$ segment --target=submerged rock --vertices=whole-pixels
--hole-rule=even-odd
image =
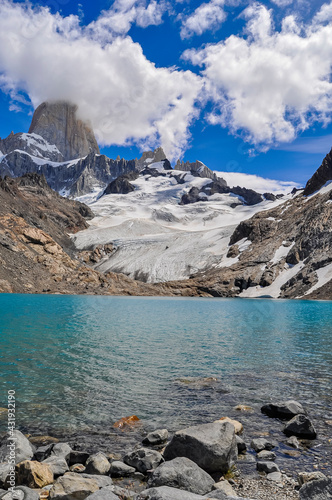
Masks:
[[[179,456],[184,456],[193,461],[203,469],[209,472],[219,471],[224,472],[228,471],[236,462],[238,454],[234,426],[228,422],[214,422],[216,423],[204,424],[177,431],[166,447],[164,453],[165,460],[171,460]]]
[[[149,487],[167,486],[177,488],[197,494],[204,494],[212,490],[214,483],[214,481],[209,474],[199,467],[196,463],[185,457],[178,457],[162,464],[154,471],[148,482]]]

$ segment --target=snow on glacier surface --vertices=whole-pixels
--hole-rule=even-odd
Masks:
[[[150,282],[156,282],[188,278],[192,274],[212,266],[222,267],[231,265],[226,257],[230,237],[238,223],[249,218],[259,211],[269,209],[284,202],[285,198],[272,202],[266,201],[254,206],[240,205],[232,209],[233,202],[239,202],[239,198],[232,194],[217,194],[207,196],[207,200],[187,205],[179,205],[182,195],[195,186],[199,188],[211,183],[211,179],[196,177],[182,171],[163,171],[162,162],[151,164],[149,168],[156,168],[167,176],[153,177],[149,175],[140,176],[137,180],[131,181],[136,190],[126,195],[118,194],[106,195],[92,202],[87,196],[78,199],[85,202],[90,201],[90,207],[97,216],[89,223],[91,227],[72,236],[78,250],[91,249],[98,245],[113,243],[117,250],[98,264],[95,268],[103,272],[111,271],[122,272],[134,278],[139,277]],[[185,180],[185,184],[178,184],[173,175],[179,175]],[[245,242],[243,250],[251,243]]]

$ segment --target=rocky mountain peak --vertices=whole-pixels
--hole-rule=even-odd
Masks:
[[[332,149],[326,156],[323,161],[322,164],[308,181],[304,190],[303,195],[308,196],[312,194],[322,188],[327,182],[332,181]]]
[[[80,158],[92,153],[100,153],[93,131],[88,124],[77,118],[77,106],[68,102],[62,101],[51,103],[45,102],[38,106],[34,113],[29,131],[29,134],[36,134],[44,138],[48,143],[56,146],[61,153],[65,161]]]
[[[142,157],[138,160],[137,161],[137,167],[140,171],[142,169],[151,163],[156,163],[162,161],[166,159],[166,155],[161,147],[157,147],[154,151],[149,151],[143,152]]]

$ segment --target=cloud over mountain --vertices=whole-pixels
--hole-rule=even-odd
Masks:
[[[88,26],[81,27],[77,16],[62,17],[58,14],[53,15],[45,8],[33,8],[28,5],[3,1],[0,6],[0,68],[2,87],[9,91],[23,90],[28,94],[35,106],[46,100],[67,100],[78,104],[80,116],[91,121],[100,144],[116,144],[141,143],[149,147],[161,143],[169,156],[177,157],[187,145],[188,127],[196,112],[193,106],[201,88],[201,78],[189,71],[181,71],[174,68],[158,68],[144,56],[141,46],[128,37],[118,37],[101,29],[102,18]]]

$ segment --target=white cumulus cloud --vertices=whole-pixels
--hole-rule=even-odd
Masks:
[[[20,90],[27,93],[35,107],[45,100],[66,100],[78,104],[81,118],[90,120],[100,145],[133,143],[147,147],[162,145],[169,156],[176,159],[185,148],[189,137],[188,128],[196,113],[194,105],[201,88],[201,78],[189,71],[180,71],[174,68],[158,68],[144,56],[141,46],[133,41],[130,37],[107,35],[95,23],[82,29],[76,16],[62,17],[58,14],[52,15],[46,8],[34,8],[29,5],[2,0],[0,6],[0,82],[2,89],[14,95]],[[150,22],[142,12],[141,24]]]
[[[267,148],[276,143],[293,141],[297,133],[306,129],[315,121],[325,124],[331,122],[332,100],[331,69],[332,61],[332,24],[319,24],[316,18],[310,25],[301,25],[294,16],[289,16],[283,21],[281,30],[275,30],[271,11],[261,4],[255,2],[243,12],[247,20],[245,35],[233,35],[223,41],[198,49],[191,49],[182,54],[184,58],[202,67],[202,73],[205,77],[207,94],[214,104],[214,109],[207,115],[210,123],[228,127],[232,133],[243,133],[246,139],[262,149]]]
[[[202,35],[205,31],[217,28],[225,21],[226,15],[224,8],[225,0],[211,0],[210,2],[201,4],[192,14],[183,19],[181,30],[180,32],[181,38],[188,38],[194,35]]]

